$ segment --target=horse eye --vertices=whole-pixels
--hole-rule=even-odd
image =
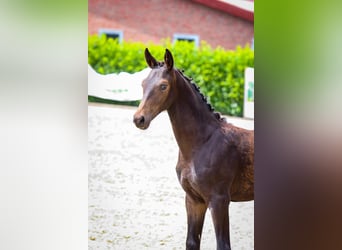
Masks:
[[[161,84],[160,86],[160,90],[165,91],[167,89],[167,85],[165,84]]]

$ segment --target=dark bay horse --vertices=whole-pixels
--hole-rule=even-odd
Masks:
[[[152,70],[146,79],[142,82],[143,92],[142,100],[134,116],[134,124],[141,129],[147,129],[151,121],[163,110],[167,110],[172,126],[175,137],[179,147],[179,155],[176,170],[180,184],[186,192],[187,230],[186,249],[199,249],[202,231],[206,210],[210,209],[215,230],[217,245],[218,250],[230,249],[229,222],[229,201],[249,201],[254,199],[254,132],[236,127],[228,123],[208,104],[196,85],[179,70],[174,67],[174,61],[171,52],[166,49],[163,62],[158,62],[146,48],[145,58],[148,65]]]

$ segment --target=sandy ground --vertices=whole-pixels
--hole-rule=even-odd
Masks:
[[[166,111],[153,120],[148,130],[143,131],[136,128],[132,122],[132,118],[136,108],[132,108],[95,104],[89,104],[88,109],[89,190],[88,201],[88,243],[89,249],[115,249],[119,250],[140,249],[185,249],[186,227],[186,214],[184,202],[185,193],[178,182],[175,170],[178,151],[178,147],[174,138],[169,120]],[[254,249],[254,202],[230,203],[230,224],[231,244],[233,249]],[[206,250],[216,249],[215,235],[209,210],[207,211],[201,242],[201,249]],[[228,122],[250,129],[254,128],[252,120],[235,119],[228,117]]]

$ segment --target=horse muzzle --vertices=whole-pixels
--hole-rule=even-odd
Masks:
[[[147,119],[146,118],[144,115],[136,114],[135,113],[133,121],[135,124],[137,128],[145,130],[146,129],[149,127],[150,121],[151,120]]]

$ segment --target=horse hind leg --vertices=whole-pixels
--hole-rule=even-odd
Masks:
[[[187,232],[186,247],[187,250],[199,250],[200,248],[200,243],[203,226],[207,206],[205,203],[192,199],[187,193],[186,198],[187,222],[188,226]]]
[[[212,218],[214,226],[216,237],[217,246],[217,250],[229,250],[231,249],[230,245],[229,224],[229,200],[228,202],[226,198],[221,198],[213,200],[209,203],[209,207],[211,211]]]

